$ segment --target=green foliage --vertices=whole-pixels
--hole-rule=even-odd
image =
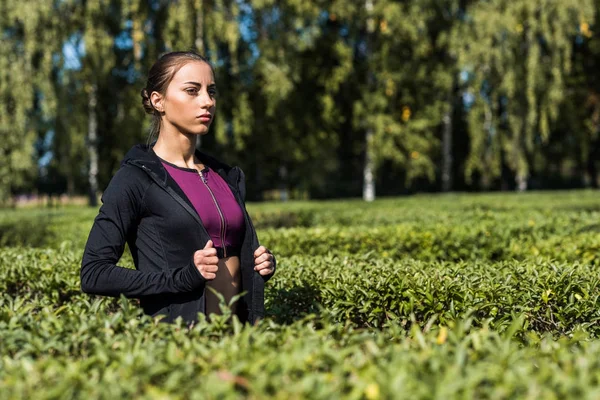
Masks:
[[[469,177],[478,171],[486,182],[499,176],[503,162],[511,168],[520,180],[524,181],[530,176],[533,165],[532,157],[539,148],[538,144],[548,142],[551,128],[558,118],[559,109],[566,99],[566,81],[571,71],[573,39],[579,30],[580,21],[593,20],[593,1],[547,1],[542,4],[526,0],[514,1],[497,0],[489,2],[477,2],[470,10],[473,19],[463,27],[463,33],[458,45],[461,63],[473,76],[468,88],[477,98],[469,116],[471,149],[465,172]]]
[[[60,24],[54,12],[59,13],[63,7],[58,5],[54,11],[52,3],[43,0],[23,2],[10,0],[4,1],[0,7],[0,56],[0,153],[2,157],[0,168],[0,204],[6,203],[14,190],[28,188],[37,177],[34,148],[38,133],[48,128],[48,123],[56,111],[56,100],[50,78],[55,66],[53,55],[61,47]]]
[[[243,167],[253,185],[249,185],[249,198],[260,198],[262,192],[277,189],[299,190],[315,197],[358,196],[366,152],[375,160],[377,184],[393,182],[395,194],[407,188],[438,187],[441,175],[451,176],[464,187],[483,188],[512,187],[514,179],[522,189],[531,178],[578,180],[587,168],[586,184],[597,185],[599,86],[596,81],[599,29],[595,29],[598,2],[573,0],[536,2],[525,0],[414,0],[408,1],[374,0],[298,1],[231,0],[129,1],[117,0],[9,1],[2,2],[0,22],[0,150],[4,161],[0,170],[0,204],[21,189],[86,194],[94,144],[98,152],[98,188],[103,190],[130,146],[146,140],[150,119],[141,108],[139,95],[151,65],[166,51],[192,49],[206,55],[214,65],[219,92],[217,117],[211,133],[202,139],[201,147],[229,162]],[[36,160],[53,152],[48,165],[38,171]],[[97,139],[87,135],[94,125],[97,120]],[[455,160],[451,167],[442,160]]]
[[[600,212],[594,191],[564,193],[533,193],[525,195],[460,195],[378,200],[368,204],[359,201],[249,205],[249,211],[259,227],[260,241],[278,255],[278,272],[265,287],[267,318],[255,326],[245,326],[232,318],[226,305],[222,303],[223,314],[190,326],[165,324],[143,315],[135,299],[88,296],[79,289],[79,269],[83,246],[96,210],[73,208],[0,212],[0,283],[0,393],[8,398],[120,397],[163,398],[424,398],[593,398],[597,396],[600,279],[596,271],[600,258],[597,220]],[[128,250],[119,265],[134,268]],[[21,234],[38,222],[37,237]]]
[[[600,280],[594,273],[595,266],[587,264],[568,264],[539,261],[490,263],[479,261],[450,263],[442,262],[427,263],[411,260],[401,262],[378,257],[376,252],[368,252],[361,256],[290,257],[281,277],[276,280],[268,296],[268,304],[274,307],[274,317],[287,321],[303,308],[308,313],[320,311],[339,323],[349,321],[357,327],[372,328],[386,328],[399,323],[404,326],[411,323],[411,318],[421,326],[433,319],[439,324],[447,326],[458,320],[473,316],[475,325],[488,324],[490,328],[501,332],[509,328],[515,317],[520,315],[527,329],[538,333],[571,334],[576,329],[585,329],[596,336],[600,333],[597,327],[600,316],[598,309]]]

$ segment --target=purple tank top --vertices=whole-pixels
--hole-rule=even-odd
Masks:
[[[202,172],[203,180],[196,169],[183,168],[161,159],[162,164],[186,195],[193,205],[212,240],[215,247],[231,247],[239,249],[244,234],[245,222],[243,213],[228,185],[218,173],[206,167]]]

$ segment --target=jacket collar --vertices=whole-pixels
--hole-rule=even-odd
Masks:
[[[138,144],[133,146],[126,154],[120,165],[130,164],[150,171],[163,185],[167,185],[170,177],[159,158],[154,151],[153,148],[156,142],[154,142],[149,145],[145,144]],[[202,163],[218,173],[222,178],[232,186],[237,188],[239,183],[240,173],[238,167],[232,167],[201,151],[196,148],[195,155]]]
[[[128,152],[122,161],[121,165],[129,164],[142,169],[156,182],[165,190],[199,223],[208,239],[209,236],[199,216],[190,200],[176,182],[166,170],[159,158],[153,150],[155,142],[150,145],[139,144],[132,147]],[[241,176],[241,170],[237,167],[231,167],[200,151],[196,150],[195,154],[202,163],[217,172],[230,186],[233,192],[239,191],[239,180]]]

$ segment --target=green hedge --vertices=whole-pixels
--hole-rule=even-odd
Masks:
[[[163,324],[141,314],[137,301],[84,295],[79,288],[79,269],[85,240],[97,211],[83,208],[0,211],[0,295],[0,398],[229,398],[348,398],[352,399],[509,398],[597,398],[600,394],[599,296],[600,292],[600,206],[593,191],[556,193],[426,196],[382,200],[369,204],[356,201],[248,205],[262,243],[278,254],[278,273],[266,286],[267,319],[255,326],[244,326],[224,315],[191,327]],[[120,265],[134,267],[127,249]]]
[[[301,320],[289,326],[263,323],[256,327],[231,325],[227,330],[217,323],[202,322],[191,328],[155,323],[124,303],[121,311],[106,315],[97,301],[89,305],[78,305],[75,310],[54,310],[49,306],[37,310],[24,306],[15,308],[16,317],[0,323],[3,356],[0,360],[0,390],[4,398],[171,398],[175,399],[202,398],[305,398],[326,399],[337,398],[360,399],[398,398],[411,399],[447,398],[528,398],[535,399],[594,398],[599,392],[600,344],[581,335],[556,340],[531,334],[522,343],[513,340],[511,335],[523,329],[517,319],[508,332],[500,334],[486,326],[474,329],[470,320],[456,321],[450,326],[405,330],[403,326],[391,325],[384,331],[358,330],[325,321]]]
[[[507,327],[517,315],[522,315],[528,330],[540,333],[568,334],[577,328],[584,328],[596,337],[600,334],[600,277],[596,267],[588,264],[572,264],[540,262],[463,262],[459,263],[380,260],[373,253],[358,257],[290,257],[274,279],[267,295],[267,305],[275,319],[281,322],[289,322],[298,316],[321,312],[330,315],[331,319],[340,323],[349,321],[356,327],[382,328],[396,324],[406,325],[413,316],[421,325],[432,318],[445,325],[455,320],[473,316],[478,323],[486,322],[494,329],[501,331]]]
[[[267,287],[266,294],[267,314],[279,323],[288,323],[310,314],[316,314],[338,323],[351,323],[358,328],[384,328],[392,324],[406,325],[412,317],[422,325],[434,316],[440,324],[447,324],[454,320],[474,316],[479,324],[486,322],[495,329],[501,331],[518,315],[523,314],[528,329],[539,333],[568,334],[579,326],[595,336],[600,335],[600,277],[593,265],[519,261],[495,263],[475,262],[448,263],[444,262],[428,263],[413,260],[401,261],[379,259],[371,253],[361,256],[323,256],[307,257],[295,256],[287,258]],[[80,256],[70,251],[44,250],[19,250],[12,248],[0,251],[0,290],[6,298],[20,299],[26,297],[32,305],[38,301],[59,307],[87,300],[88,296],[81,293],[79,285]],[[132,261],[121,263],[132,268]]]

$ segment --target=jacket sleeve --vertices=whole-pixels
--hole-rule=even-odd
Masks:
[[[102,205],[91,229],[85,248],[82,261],[80,275],[82,290],[87,293],[111,296],[141,297],[142,296],[193,291],[202,287],[206,282],[194,264],[192,255],[187,265],[160,272],[147,272],[126,268],[116,265],[123,253],[127,238],[135,231],[139,218],[145,192],[150,185],[143,185],[139,176],[128,166],[119,169],[102,196]]]
[[[239,175],[240,175],[238,183],[238,189],[245,207],[246,184],[245,186],[245,175],[242,169],[240,167],[239,171]],[[269,253],[273,255],[273,266],[274,268],[272,273],[268,275],[262,276],[265,282],[269,280],[275,273],[276,269],[276,258],[274,254],[269,251]],[[250,215],[248,213],[248,217],[252,223]]]

